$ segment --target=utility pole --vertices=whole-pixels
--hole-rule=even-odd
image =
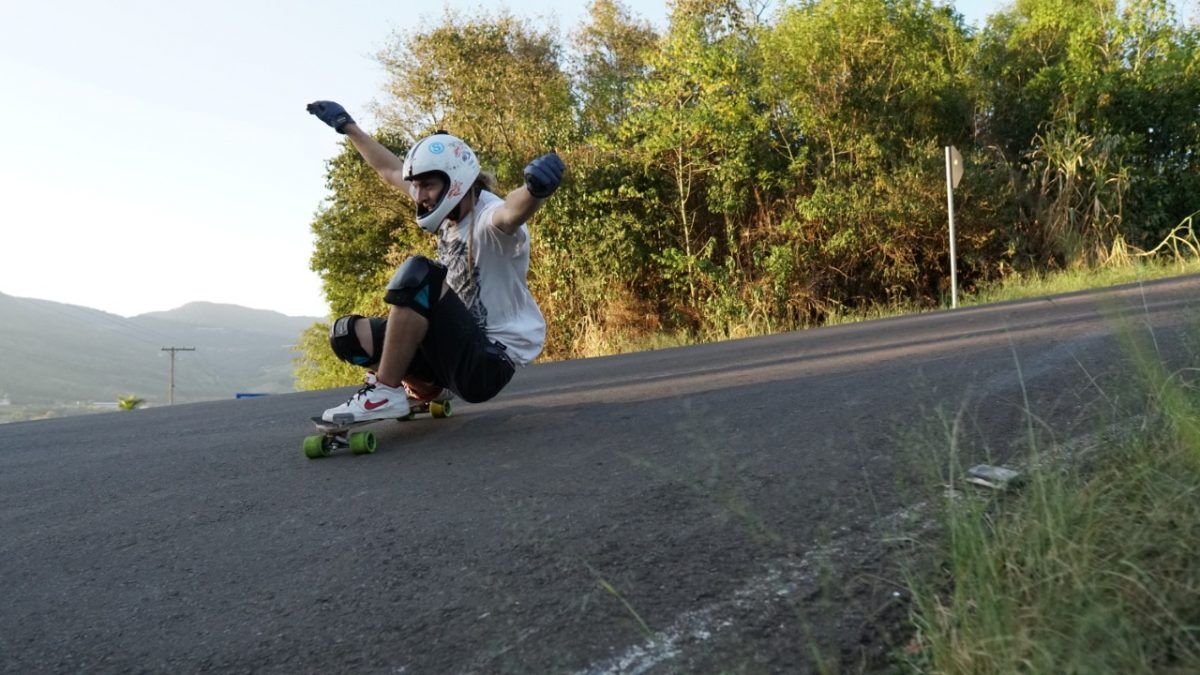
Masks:
[[[175,356],[176,352],[185,351],[196,351],[195,347],[163,347],[162,351],[170,352],[171,359],[170,370],[169,399],[169,405],[174,405],[175,381]]]

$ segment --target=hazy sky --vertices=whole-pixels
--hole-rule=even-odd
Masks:
[[[308,225],[325,196],[324,163],[338,152],[339,136],[304,111],[305,103],[317,99],[339,100],[368,129],[376,125],[365,106],[381,92],[385,75],[372,57],[396,33],[439,21],[446,6],[474,10],[479,2],[443,2],[207,0],[201,3],[174,3],[157,0],[43,0],[6,3],[0,40],[0,293],[89,306],[125,316],[176,307],[197,300],[232,303],[296,315],[324,316],[328,311],[317,276],[308,267],[313,241]],[[583,16],[586,0],[522,0],[520,14],[572,30]],[[625,6],[659,26],[665,25],[667,10],[664,0],[625,0]],[[1003,0],[960,0],[954,4],[978,26]]]

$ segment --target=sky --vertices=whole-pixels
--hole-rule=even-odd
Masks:
[[[474,12],[480,3],[448,0],[415,3],[374,0],[311,1],[211,0],[201,3],[175,3],[158,0],[43,0],[6,4],[0,42],[0,293],[86,306],[125,316],[170,309],[195,301],[229,303],[296,316],[325,316],[328,312],[317,275],[309,269],[312,217],[326,197],[325,162],[339,152],[341,137],[304,111],[305,104],[316,99],[338,100],[368,130],[378,125],[367,107],[384,93],[385,73],[373,57],[399,34],[440,22],[446,7]],[[509,4],[487,2],[489,12],[506,7],[513,13],[570,32],[584,17],[587,0],[530,0]],[[665,0],[623,0],[625,7],[662,29],[669,11]],[[977,26],[1004,4],[1001,0],[957,0],[955,7]]]

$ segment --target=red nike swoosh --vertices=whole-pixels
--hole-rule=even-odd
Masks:
[[[383,399],[376,402],[368,401],[364,403],[364,408],[369,411],[372,411],[388,403],[389,399]]]

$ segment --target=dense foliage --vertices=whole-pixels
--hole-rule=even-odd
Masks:
[[[1106,262],[1114,249],[1152,246],[1200,204],[1200,30],[1178,18],[1168,0],[1017,0],[976,32],[951,9],[929,0],[802,0],[778,4],[741,0],[677,0],[661,35],[614,0],[594,0],[585,23],[565,38],[512,16],[447,13],[439,26],[401,35],[378,57],[390,75],[379,138],[396,151],[436,128],[446,128],[474,145],[506,190],[518,186],[525,161],[555,148],[569,166],[568,182],[531,224],[535,244],[531,284],[551,324],[546,354],[561,357],[615,350],[623,341],[663,332],[710,339],[814,325],[833,313],[900,301],[935,306],[945,302],[949,282],[943,147],[954,144],[965,158],[966,176],[955,195],[961,286],[1010,274]],[[321,274],[334,314],[381,312],[380,287],[397,261],[430,245],[412,225],[411,203],[376,179],[349,146],[328,165],[332,199],[316,214],[314,268]],[[323,369],[316,328],[305,360],[311,376]]]

